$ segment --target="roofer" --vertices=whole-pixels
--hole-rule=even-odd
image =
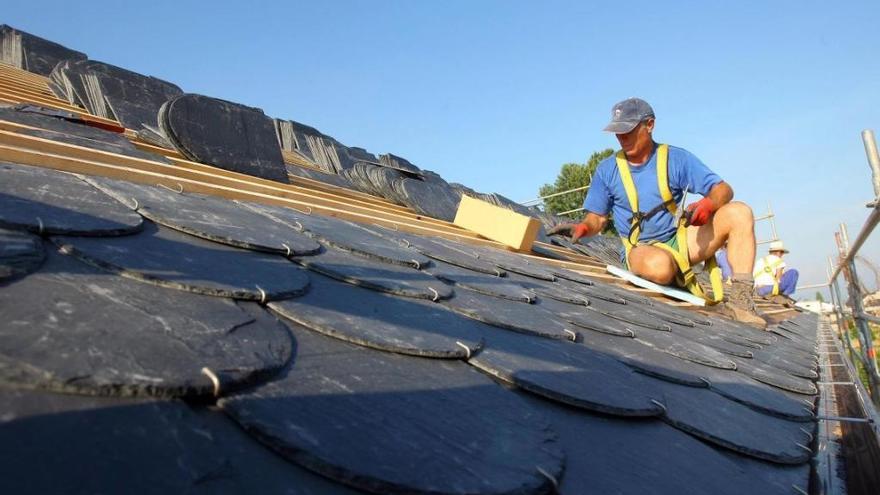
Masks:
[[[720,312],[737,320],[764,328],[767,323],[757,315],[753,298],[752,266],[755,255],[754,219],[751,209],[743,202],[733,202],[733,189],[691,153],[683,149],[654,142],[652,135],[655,124],[655,112],[645,100],[630,98],[613,105],[611,122],[603,130],[615,133],[622,149],[598,165],[584,202],[585,216],[579,224],[564,224],[552,229],[550,233],[570,232],[573,242],[582,237],[594,235],[604,231],[610,213],[625,249],[623,260],[629,270],[646,280],[665,285],[674,283],[706,298],[690,266],[705,261],[712,274],[714,299],[707,298],[710,304],[720,303],[723,287],[713,254],[727,243],[727,255],[733,274],[726,303],[718,305]],[[686,193],[697,193],[704,197],[687,207],[686,213],[679,210],[678,204]]]
[[[788,297],[795,292],[799,275],[796,269],[786,270],[786,264],[783,260],[783,256],[789,252],[782,241],[772,241],[769,246],[769,254],[758,260],[755,265],[753,274],[756,293],[778,303],[789,305],[793,301]]]

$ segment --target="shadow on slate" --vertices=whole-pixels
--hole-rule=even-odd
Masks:
[[[19,277],[35,270],[40,267],[46,256],[42,241],[37,237],[25,232],[0,228],[0,282]]]
[[[6,50],[14,51],[13,57],[21,62],[17,67],[47,77],[61,60],[83,60],[87,58],[86,54],[68,48],[64,46],[3,24],[0,28],[0,42]],[[8,58],[5,63],[13,63]]]
[[[351,252],[378,261],[419,269],[431,263],[429,259],[412,250],[407,249],[354,223],[326,216],[306,214],[291,209],[252,203],[240,202],[239,204],[295,230],[341,250]]]
[[[141,230],[143,221],[141,217],[122,204],[93,187],[74,175],[43,168],[0,163],[0,224],[11,228],[26,229],[34,233],[47,235],[110,236],[130,234]]]
[[[423,359],[361,348],[293,326],[297,354],[286,377],[245,393],[221,399],[219,405],[255,437],[290,460],[338,482],[375,493],[477,494],[546,493],[552,484],[539,470],[558,477],[562,472],[563,454],[556,446],[556,438],[546,421],[520,398],[462,362]]]
[[[427,273],[456,286],[483,294],[503,299],[527,303],[535,302],[536,297],[531,291],[521,285],[509,282],[502,278],[482,273],[476,272],[440,261],[435,260],[425,271]]]
[[[184,94],[173,98],[163,104],[158,117],[161,129],[179,151],[190,160],[212,165],[223,169],[284,183],[290,183],[276,136],[272,120],[259,109],[196,94]]]
[[[808,462],[812,455],[809,445],[812,439],[803,422],[795,422],[764,414],[706,389],[691,387],[687,388],[660,380],[652,379],[651,389],[665,406],[664,420],[674,427],[714,444],[756,458],[782,464],[799,464]]]
[[[290,359],[291,343],[285,327],[257,305],[183,293],[136,282],[97,270],[70,257],[51,252],[45,265],[40,271],[3,287],[0,291],[0,309],[7,323],[0,328],[0,381],[18,386],[92,395],[186,397],[218,395],[261,380],[277,372]]]
[[[283,254],[288,256],[316,254],[322,247],[315,241],[289,227],[234,202],[216,197],[190,193],[179,193],[162,188],[98,177],[86,178],[88,182],[150,220],[176,230],[212,241],[240,248]]]
[[[327,495],[356,495],[362,493],[311,472],[285,459],[259,442],[245,431],[231,418],[216,407],[193,407],[192,411],[202,423],[200,430],[210,436],[215,444],[215,451],[224,457],[225,465],[223,469],[217,471],[214,477],[205,480],[212,493],[246,494]]]
[[[577,335],[570,324],[566,324],[553,313],[545,309],[541,300],[535,304],[525,304],[521,302],[507,300],[481,294],[465,288],[461,288],[455,292],[455,296],[440,303],[455,312],[470,318],[501,328],[527,334],[554,339],[561,339],[574,340]]]
[[[140,150],[121,133],[107,131],[86,124],[76,115],[69,112],[26,104],[22,104],[11,108],[0,108],[0,119],[24,125],[33,128],[16,128],[16,133],[131,157],[141,159],[166,163],[170,163],[164,156]]]
[[[57,84],[62,81],[65,87],[69,81],[70,86],[79,101],[94,114],[115,117],[124,127],[139,132],[145,131],[153,139],[165,140],[158,130],[157,117],[160,107],[167,101],[184,93],[174,84],[151,76],[147,76],[109,64],[93,60],[68,61],[56,65],[50,77]],[[61,94],[56,96],[65,97],[70,95]],[[109,107],[110,113],[106,111],[105,106]]]
[[[28,494],[64,493],[69,494],[118,493],[230,493],[224,474],[233,468],[218,449],[219,443],[207,430],[203,422],[182,402],[84,397],[0,388],[0,403],[5,404],[0,420],[0,443],[8,448],[0,449],[0,489],[3,493]]]
[[[306,292],[309,283],[307,273],[284,257],[236,248],[208,241],[146,221],[143,232],[130,236],[110,238],[52,237],[53,242],[66,254],[70,254],[94,266],[131,278],[166,287],[208,295],[263,302],[297,296]]]
[[[531,397],[524,398],[548,417],[557,432],[566,454],[568,468],[560,481],[559,493],[563,495],[610,494],[666,495],[678,493],[725,495],[740,495],[744,493],[767,495],[792,495],[794,485],[807,492],[810,472],[809,463],[798,466],[781,466],[727,452],[712,446],[658,421],[636,421],[586,414],[574,409]]]
[[[383,263],[361,256],[331,247],[328,247],[319,255],[290,258],[295,262],[313,271],[344,282],[370,289],[400,296],[437,301],[451,297],[454,291],[438,279],[421,271],[395,264]]]
[[[662,413],[662,408],[652,402],[650,383],[646,378],[613,358],[582,345],[557,340],[534,337],[501,330],[487,329],[486,344],[483,349],[468,359],[468,363],[490,375],[548,399],[585,409],[620,416],[656,416]]]
[[[401,298],[335,281],[321,275],[315,274],[310,277],[311,287],[307,294],[298,298],[269,303],[269,307],[277,313],[310,329],[332,337],[370,348],[415,356],[454,359],[464,359],[483,346],[483,328],[475,322],[455,314],[431,302],[421,301],[410,298]]]

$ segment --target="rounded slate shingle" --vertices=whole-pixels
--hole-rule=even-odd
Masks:
[[[220,399],[219,405],[254,436],[286,458],[334,480],[372,493],[479,494],[548,493],[553,482],[543,473],[558,479],[563,469],[563,454],[557,447],[555,435],[542,416],[515,395],[462,362],[431,360],[366,349],[293,326],[297,353],[285,377],[244,393]]]
[[[0,225],[21,229],[44,235],[110,236],[130,234],[142,229],[142,218],[122,204],[73,175],[48,169],[4,163],[0,165]]]
[[[282,256],[240,249],[205,240],[147,221],[143,232],[136,235],[111,238],[53,237],[53,241],[64,251],[100,268],[128,277],[167,287],[208,295],[263,302],[297,296],[305,292],[308,286],[308,277],[305,271]]]
[[[453,290],[438,279],[421,271],[400,265],[380,262],[328,246],[322,253],[312,256],[294,257],[293,260],[310,270],[341,281],[362,287],[401,296],[436,301],[452,297]]]
[[[279,222],[335,248],[386,263],[395,264],[419,269],[430,264],[430,260],[417,252],[406,248],[365,228],[353,223],[326,216],[306,214],[286,208],[248,203],[241,203],[242,205]]]
[[[432,302],[411,298],[397,297],[381,292],[362,288],[325,277],[319,274],[312,274],[310,291],[303,296],[287,300],[268,303],[270,308],[283,316],[317,332],[356,344],[381,350],[417,356],[453,359],[463,359],[482,347],[482,328],[476,322],[455,314]]]
[[[85,180],[135,210],[146,218],[170,228],[209,240],[240,248],[283,254],[287,256],[315,254],[322,248],[318,243],[288,226],[259,214],[233,201],[216,197],[190,193],[181,193],[163,188],[143,185],[110,179],[93,177]]]
[[[281,368],[290,359],[291,343],[285,327],[254,303],[243,303],[160,288],[102,272],[71,257],[52,252],[41,270],[0,289],[0,311],[5,319],[0,331],[0,381],[14,385],[94,395],[204,396],[217,395],[260,380]]]
[[[531,336],[488,328],[485,347],[467,361],[488,374],[550,400],[601,413],[622,416],[656,416],[662,413],[662,408],[654,403],[648,380],[612,357],[579,344],[558,340]]]
[[[424,270],[430,274],[463,289],[508,300],[530,303],[536,299],[535,294],[523,286],[499,277],[473,271],[440,261],[434,260],[431,266]]]

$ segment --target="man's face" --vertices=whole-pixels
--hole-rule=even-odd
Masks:
[[[652,134],[654,123],[654,118],[649,118],[640,123],[630,132],[623,134],[615,134],[620,144],[621,148],[628,157],[638,156],[642,156],[649,153],[653,145]]]
[[[785,252],[783,251],[771,251],[770,253],[771,255],[775,255],[781,258],[782,257],[784,256]]]

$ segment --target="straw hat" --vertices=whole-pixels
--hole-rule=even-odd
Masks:
[[[789,253],[790,251],[786,249],[785,249],[783,241],[779,240],[778,241],[774,241],[770,243],[768,251],[771,253],[773,252],[780,251],[784,253]]]

